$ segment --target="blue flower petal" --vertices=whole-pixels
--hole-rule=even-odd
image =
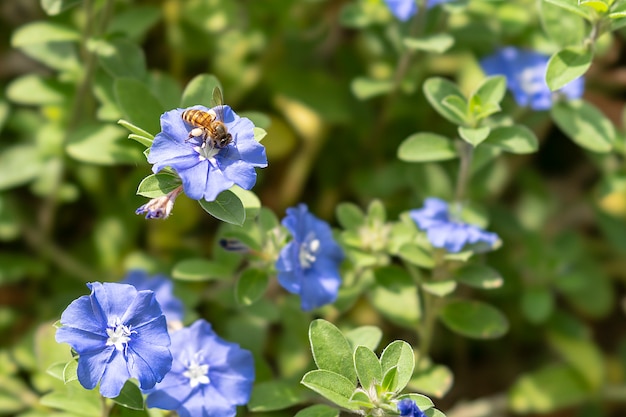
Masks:
[[[152,290],[155,294],[156,299],[160,306],[168,321],[181,321],[184,316],[184,304],[173,294],[173,284],[171,280],[164,275],[159,275],[151,276],[146,272],[142,270],[131,270],[127,275],[122,282],[133,286],[138,290]]]
[[[101,379],[100,388],[100,392],[104,397],[113,398],[118,396],[126,381],[130,379],[131,375],[128,369],[128,365],[122,352],[114,349],[113,354],[107,364]]]
[[[77,374],[80,384],[87,389],[93,389],[101,378],[109,361],[114,353],[115,349],[111,346],[99,351],[86,352],[81,354],[78,363]]]

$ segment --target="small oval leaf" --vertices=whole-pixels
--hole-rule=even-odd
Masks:
[[[401,143],[397,153],[399,159],[408,162],[427,162],[447,160],[456,158],[458,154],[457,150],[452,141],[445,137],[434,133],[417,133],[408,137]]]
[[[440,312],[440,318],[445,325],[451,330],[467,337],[479,339],[491,339],[500,337],[508,331],[508,322],[505,316],[498,310],[492,306],[482,302],[476,301],[462,301],[454,301],[446,305]]]

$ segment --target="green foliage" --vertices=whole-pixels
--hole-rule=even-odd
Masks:
[[[145,396],[131,380],[116,399],[104,400],[78,383],[77,362],[67,345],[56,344],[50,320],[57,320],[66,306],[85,291],[84,282],[120,280],[128,269],[140,268],[169,275],[186,308],[184,326],[199,317],[210,320],[217,333],[253,352],[256,378],[245,415],[318,417],[398,415],[397,401],[410,397],[428,417],[444,416],[430,397],[447,405],[455,416],[485,406],[485,414],[590,415],[604,417],[623,414],[626,361],[621,293],[626,245],[626,139],[618,117],[623,116],[620,49],[626,20],[625,0],[459,0],[424,8],[404,22],[396,17],[384,0],[235,2],[216,0],[146,2],[124,1],[45,0],[3,3],[0,85],[0,240],[7,248],[0,256],[0,332],[5,336],[0,347],[0,416],[161,416],[167,413],[144,407]],[[146,160],[165,111],[197,105],[216,106],[216,88],[224,94],[224,103],[254,123],[254,138],[265,146],[269,162],[251,191],[234,186],[210,202],[179,196],[168,220],[147,220],[133,213],[148,200],[184,193],[180,177],[170,166],[155,174]],[[336,300],[311,312],[301,312],[299,296],[281,289],[275,261],[292,237],[281,221],[287,208],[301,201],[330,226],[345,256],[340,268],[341,284]],[[534,112],[515,103],[507,74],[487,77],[479,69],[481,60],[504,45],[550,55],[544,83],[552,91],[550,112]],[[499,234],[493,247],[469,244],[454,254],[434,244],[430,232],[419,228],[408,212],[434,196],[449,202],[451,223],[465,222]],[[578,77],[586,77],[585,100],[569,100],[561,90]],[[459,391],[476,402],[455,402]]]

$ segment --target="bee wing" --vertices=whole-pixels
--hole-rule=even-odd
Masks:
[[[212,93],[212,107],[214,107],[217,115],[217,120],[224,121],[223,108],[224,102],[222,93],[221,89],[217,86],[215,86]]]

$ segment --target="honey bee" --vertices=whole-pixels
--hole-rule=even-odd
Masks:
[[[189,133],[187,141],[193,138],[199,138],[202,142],[202,147],[208,146],[212,149],[216,148],[220,149],[226,147],[233,139],[226,126],[223,121],[224,120],[223,111],[223,98],[221,90],[216,86],[213,90],[213,98],[212,103],[216,110],[211,109],[207,111],[196,109],[188,109],[183,112],[182,116],[182,120],[194,128]]]

